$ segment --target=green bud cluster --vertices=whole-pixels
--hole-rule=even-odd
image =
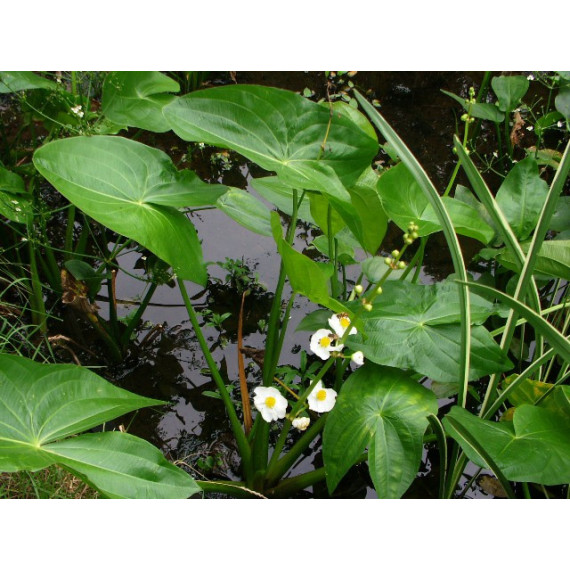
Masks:
[[[473,118],[475,117],[470,117],[468,113],[464,113],[461,117],[461,120],[468,123],[473,123],[475,119]]]
[[[419,227],[414,222],[410,222],[408,226],[408,232],[404,233],[403,240],[406,245],[410,245],[419,237],[418,232]]]

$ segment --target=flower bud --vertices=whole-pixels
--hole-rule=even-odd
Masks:
[[[368,303],[365,303],[363,306],[364,309],[369,312],[372,311],[373,307],[372,304]]]
[[[383,291],[381,286],[378,286],[376,290],[376,294],[378,295],[382,294]]]
[[[310,418],[305,416],[299,416],[301,417],[296,417],[292,422],[293,427],[294,427],[300,431],[305,431],[308,427],[310,424]]]
[[[399,261],[397,265],[397,268],[400,269],[405,269],[406,265],[407,264],[403,261]]]
[[[362,351],[356,351],[358,352],[354,352],[351,356],[351,360],[356,366],[357,367],[362,366],[364,362],[364,355]]]
[[[360,284],[356,284],[358,285],[355,285],[354,289],[357,294],[360,295],[363,293],[364,289],[362,285]]]
[[[384,263],[389,266],[391,266],[392,262],[392,259],[390,257],[386,257],[385,259],[384,257]]]
[[[393,258],[397,258],[398,257],[400,253],[399,250],[396,249],[392,251],[391,254]]]

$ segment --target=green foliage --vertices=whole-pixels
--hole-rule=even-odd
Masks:
[[[156,400],[140,397],[114,386],[88,370],[72,365],[43,365],[18,356],[0,355],[0,418],[0,471],[38,470],[57,464],[76,473],[106,496],[116,498],[184,498],[198,491],[198,487],[188,475],[165,460],[161,453],[148,442],[127,434],[114,432],[78,434],[133,410],[163,403]]]
[[[460,321],[459,298],[454,284],[417,285],[399,281],[388,281],[383,286],[384,292],[374,301],[372,310],[361,315],[363,326],[358,335],[349,337],[346,344],[352,349],[362,351],[367,358],[379,364],[417,372],[438,382],[457,383],[460,370]],[[513,366],[482,324],[495,310],[492,305],[475,297],[471,297],[472,335],[470,381],[494,372],[508,370]]]
[[[96,136],[72,138],[51,142],[37,150],[34,156],[34,165],[64,196],[90,216],[120,234],[135,240],[169,263],[179,276],[204,285],[207,277],[200,246],[194,227],[177,208],[200,205],[213,200],[223,193],[221,189],[211,188],[189,171],[177,171],[166,154],[140,143],[119,137]]]
[[[117,124],[136,127],[155,132],[164,132],[171,129],[162,113],[162,109],[165,105],[175,100],[175,96],[167,93],[179,92],[180,87],[176,81],[156,71],[117,71],[108,73],[103,84],[102,111],[110,120]]]
[[[570,479],[570,416],[568,404],[568,393],[567,388],[563,392],[560,388],[557,395],[566,401],[565,409],[556,412],[545,408],[523,404],[516,408],[512,421],[494,422],[483,420],[458,407],[454,407],[443,420],[444,427],[458,443],[473,462],[482,467],[487,467],[487,463],[481,456],[479,446],[488,454],[507,479],[514,481],[532,482],[547,485],[557,485],[567,483]],[[474,445],[468,436],[472,437],[478,445]]]
[[[427,415],[437,414],[437,402],[433,393],[408,377],[400,370],[367,364],[352,374],[347,380],[335,406],[329,414],[323,435],[323,455],[329,492],[333,492],[342,478],[367,447],[370,474],[379,498],[399,498],[405,492],[416,476],[423,450],[423,435],[428,425]]]

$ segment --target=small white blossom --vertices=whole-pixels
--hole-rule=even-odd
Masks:
[[[82,118],[84,115],[84,113],[81,105],[77,105],[73,107],[71,107],[71,111],[79,117]]]
[[[493,151],[493,153],[492,153],[495,158],[498,158],[498,151]]]
[[[294,427],[300,431],[305,431],[308,427],[310,424],[310,418],[305,416],[299,416],[301,417],[296,417],[292,422],[293,427]]]
[[[354,352],[351,356],[351,362],[356,366],[354,367],[359,367],[363,365],[364,361],[364,355],[362,351],[356,351],[358,352]]]
[[[253,401],[255,407],[259,411],[266,422],[269,422],[284,418],[286,414],[286,409],[288,405],[287,401],[275,387],[258,387],[253,390],[255,395]]]
[[[325,389],[320,379],[310,394],[307,399],[309,409],[319,413],[329,412],[334,406],[336,401],[337,393],[334,389]]]
[[[535,77],[532,73],[527,76],[527,80],[532,81],[536,78]]]
[[[561,128],[563,125],[563,120],[562,122],[561,120],[557,122],[557,127]]]
[[[328,329],[319,329],[311,336],[310,343],[310,350],[320,358],[326,360],[330,357],[330,353],[334,351],[340,351],[345,347],[342,345],[333,345],[336,338],[335,334]]]
[[[531,131],[533,130],[533,126],[530,126],[526,127],[526,130]]]
[[[330,326],[338,337],[342,337],[347,329],[351,326],[351,321],[349,315],[346,313],[338,313],[329,318],[328,321]],[[350,335],[358,333],[355,327],[351,327],[351,328],[348,334]]]

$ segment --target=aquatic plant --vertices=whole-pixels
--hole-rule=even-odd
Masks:
[[[117,135],[76,136],[49,142],[34,152],[34,168],[80,211],[116,233],[142,246],[171,267],[193,328],[228,417],[241,458],[243,481],[196,481],[200,488],[244,496],[286,497],[323,480],[332,496],[349,469],[365,460],[378,497],[400,498],[414,481],[426,442],[437,444],[440,456],[440,497],[453,497],[468,460],[496,475],[508,496],[530,495],[528,484],[563,485],[570,480],[568,377],[570,344],[566,338],[568,319],[551,324],[545,316],[563,313],[567,302],[568,242],[563,233],[566,202],[560,200],[570,166],[569,145],[559,159],[550,186],[541,175],[535,155],[513,164],[495,196],[470,156],[474,120],[503,121],[525,95],[522,80],[496,77],[492,82],[499,106],[479,102],[473,90],[468,100],[455,97],[465,108],[463,140],[454,139],[458,167],[445,191],[439,192],[412,153],[375,107],[355,89],[348,104],[340,101],[318,104],[290,91],[252,85],[234,85],[205,89],[177,97],[170,77],[144,75],[146,92],[135,88],[141,76],[125,74],[108,78],[106,85],[118,91],[105,108],[121,108],[121,122],[158,132],[172,129],[182,140],[230,149],[274,174],[256,181],[255,189],[277,209],[270,209],[251,192],[203,182],[191,170],[178,170],[165,152]],[[208,263],[203,258],[199,236],[185,211],[202,206],[215,207],[252,232],[273,238],[281,264],[266,331],[261,382],[251,399],[243,371],[240,375],[240,408],[212,356],[186,283],[208,287]],[[307,345],[319,361],[285,382],[279,375],[279,361],[295,296],[300,294],[318,306],[298,327],[308,332]],[[426,286],[417,282],[428,238],[443,231],[454,273],[441,283]],[[468,272],[458,235],[478,240],[484,248],[480,254],[495,264],[496,271],[476,280]],[[314,245],[327,261],[318,263],[292,246],[298,219],[314,224],[322,233]],[[324,468],[288,477],[292,466],[321,434]],[[523,324],[537,346],[530,362],[513,362],[513,337]],[[396,162],[379,170],[371,168],[380,147],[376,132],[382,135]],[[388,220],[401,230],[401,248],[382,255]],[[541,307],[538,279],[554,282],[550,308]],[[445,415],[438,407],[437,396],[453,397],[455,404]],[[361,274],[353,284],[346,279],[346,266],[358,266]],[[472,188],[455,185],[456,174],[463,168]],[[500,328],[490,331],[489,320],[506,319]],[[513,148],[507,144],[504,157],[513,158]],[[285,282],[293,292],[285,303]]]

